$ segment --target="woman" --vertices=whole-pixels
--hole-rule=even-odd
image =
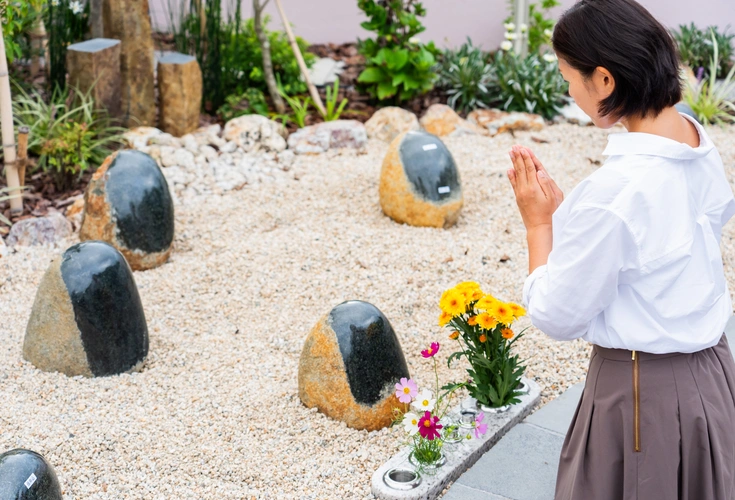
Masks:
[[[612,134],[603,154],[609,157],[603,166],[580,183],[566,199],[539,161],[528,148],[515,146],[510,153],[513,168],[507,171],[528,234],[529,273],[522,296],[533,325],[557,340],[585,339],[594,345],[584,392],[562,448],[555,500],[735,500],[735,363],[723,332],[733,308],[724,275],[719,245],[722,227],[735,213],[735,201],[716,148],[699,123],[677,112],[674,106],[682,98],[676,46],[666,29],[634,0],[581,0],[563,15],[553,32],[553,46],[571,95],[598,127],[608,129],[620,121],[629,132]]]

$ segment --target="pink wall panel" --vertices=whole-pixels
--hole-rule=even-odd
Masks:
[[[507,0],[423,0],[428,12],[424,22],[427,29],[421,36],[424,41],[433,40],[440,46],[451,47],[462,43],[468,35],[476,43],[488,49],[495,48],[502,40],[503,32],[502,21],[507,15]],[[359,25],[365,19],[355,0],[281,0],[296,33],[312,43],[339,42],[351,41],[368,35]],[[695,22],[700,28],[714,23],[722,28],[731,25],[735,31],[735,0],[639,0],[642,4],[666,25],[674,27],[682,23]],[[169,5],[190,0],[149,0],[154,25],[159,29],[164,28],[168,20],[167,10]],[[273,26],[281,24],[272,0],[267,9],[273,18]],[[251,15],[252,0],[243,0],[243,10],[247,16]],[[557,10],[557,15],[573,4],[575,0],[562,0],[563,7]]]

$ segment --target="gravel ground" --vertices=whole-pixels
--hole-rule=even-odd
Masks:
[[[297,158],[294,168],[273,180],[220,195],[178,200],[176,250],[170,262],[158,269],[135,274],[149,324],[151,350],[143,370],[136,374],[86,380],[41,372],[21,359],[21,345],[37,286],[48,264],[63,249],[23,248],[0,261],[0,399],[0,451],[24,446],[44,454],[54,465],[62,483],[65,499],[370,498],[370,475],[397,450],[398,436],[389,430],[369,433],[352,430],[300,405],[297,393],[297,367],[304,338],[320,317],[345,299],[365,299],[387,314],[400,339],[412,374],[422,384],[432,381],[431,365],[418,354],[431,341],[447,339],[436,323],[438,298],[444,289],[469,278],[479,281],[485,290],[505,300],[519,301],[528,266],[524,230],[504,171],[510,165],[506,153],[515,142],[532,146],[565,192],[598,167],[607,132],[561,124],[537,133],[506,134],[496,138],[460,137],[445,140],[460,168],[466,204],[458,224],[447,231],[398,225],[381,214],[377,194],[380,165],[388,145],[371,142],[365,155],[349,152]],[[517,347],[528,360],[528,374],[541,384],[544,403],[584,377],[589,349],[585,342],[557,343],[532,328]],[[735,164],[735,127],[710,131],[726,163],[731,183]],[[722,242],[730,288],[735,290],[734,223],[726,226]],[[464,367],[441,367],[443,381],[463,376]],[[532,136],[549,142],[535,143]],[[438,356],[445,361],[448,349]]]

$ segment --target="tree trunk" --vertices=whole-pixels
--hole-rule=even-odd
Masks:
[[[18,172],[16,166],[16,153],[11,98],[7,59],[5,45],[2,30],[2,24],[0,24],[0,126],[2,145],[4,156],[5,171],[7,178],[7,185],[10,190],[10,201],[11,213],[16,214],[22,213],[23,209]]]
[[[91,38],[104,38],[104,28],[102,11],[103,9],[102,0],[90,0],[90,4],[89,23]]]
[[[30,32],[31,46],[31,77],[35,77],[39,74],[41,69],[40,60],[42,55],[43,55],[46,65],[48,65],[47,35],[41,14],[39,12],[33,24],[33,26]]]
[[[269,0],[253,0],[254,20],[254,27],[261,47],[263,62],[263,68],[264,76],[268,90],[277,112],[281,114],[285,113],[286,107],[278,89],[273,71],[269,40],[262,24],[262,12]]]

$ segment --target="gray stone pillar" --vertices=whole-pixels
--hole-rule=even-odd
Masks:
[[[85,93],[92,89],[96,107],[106,109],[111,117],[119,117],[121,112],[120,41],[110,39],[96,38],[87,41],[71,45],[67,48],[67,68],[69,75],[69,83]]]
[[[157,72],[160,104],[159,129],[178,137],[182,136],[197,129],[199,124],[199,117],[202,99],[203,83],[201,70],[195,57],[175,52],[169,52],[162,56],[158,62]]]

